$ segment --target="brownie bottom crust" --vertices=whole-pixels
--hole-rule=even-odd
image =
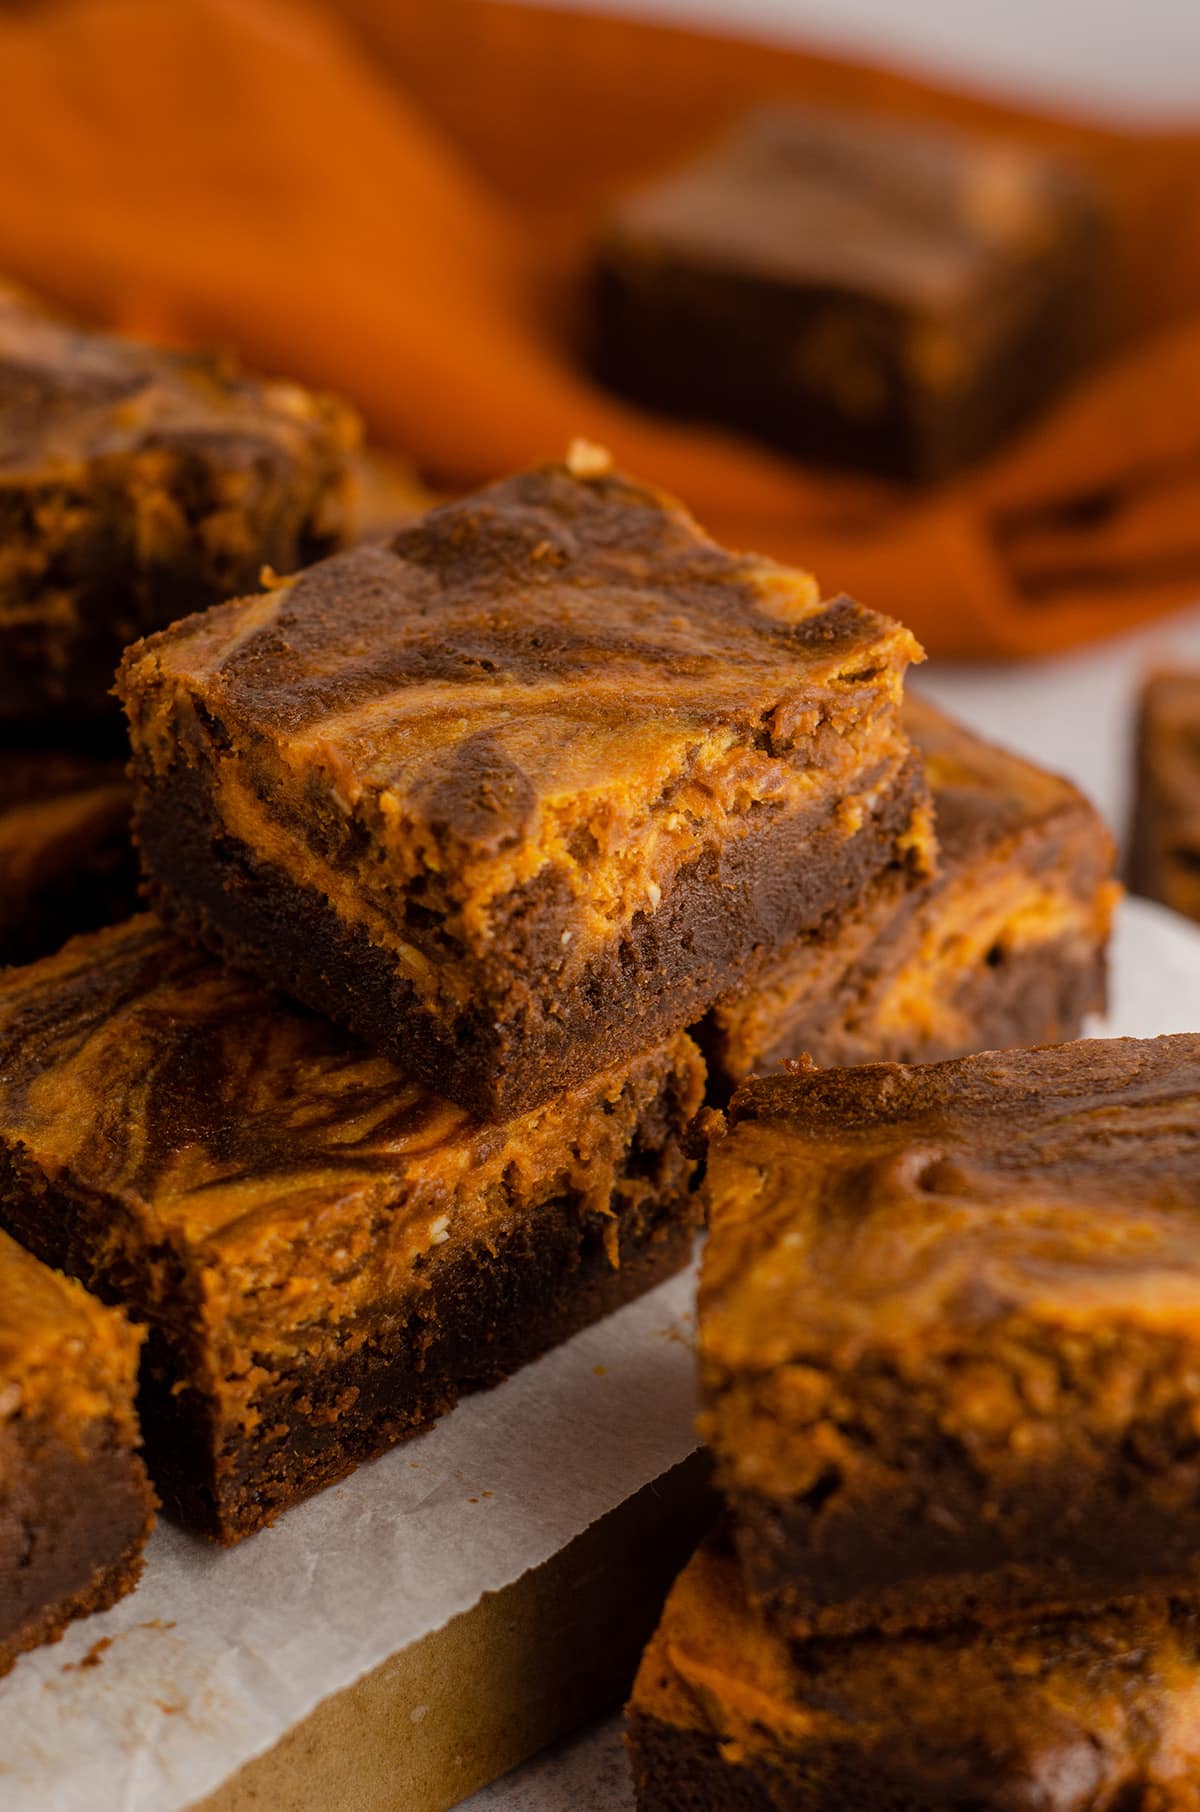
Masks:
[[[1041,1498],[1028,1491],[1018,1505],[988,1498],[969,1486],[957,1494],[947,1477],[931,1477],[920,1501],[901,1489],[856,1525],[848,1519],[835,1541],[823,1538],[820,1528],[823,1495],[836,1487],[822,1478],[806,1501],[783,1502],[742,1490],[729,1493],[733,1539],[751,1598],[759,1614],[779,1635],[794,1642],[877,1631],[937,1630],[965,1620],[988,1628],[1117,1603],[1136,1592],[1194,1596],[1200,1587],[1200,1512],[1155,1497],[1134,1457],[1125,1472],[1102,1482],[1064,1476],[1049,1479]]]
[[[526,914],[513,920],[514,945],[495,960],[516,1005],[509,1008],[480,983],[470,1006],[451,1019],[431,1011],[389,951],[343,920],[324,896],[258,856],[223,825],[200,770],[178,762],[166,779],[146,779],[139,789],[137,831],[151,904],[165,925],[350,1030],[439,1093],[486,1119],[507,1119],[678,1031],[739,982],[760,947],[774,945],[844,909],[890,864],[908,877],[900,852],[928,810],[928,789],[920,759],[912,753],[891,778],[859,830],[847,837],[838,814],[751,834],[682,871],[654,913],[639,915],[569,986],[552,981],[563,954],[556,913],[542,911],[533,885]],[[543,998],[534,984],[513,990],[512,975],[544,972],[552,978]]]
[[[24,1464],[16,1463],[0,1497],[0,1677],[8,1671],[22,1652],[59,1639],[72,1620],[109,1607],[135,1586],[143,1568],[143,1550],[152,1526],[155,1502],[140,1460],[127,1449],[110,1423],[100,1421],[84,1429],[77,1447],[36,1422],[21,1429]]]
[[[270,1446],[253,1433],[215,1424],[208,1404],[188,1391],[172,1393],[173,1365],[161,1363],[162,1349],[151,1334],[139,1405],[151,1468],[167,1513],[198,1533],[231,1545],[271,1523],[281,1512],[349,1474],[354,1468],[426,1429],[469,1393],[494,1386],[581,1330],[675,1274],[690,1258],[699,1218],[690,1205],[680,1202],[676,1218],[623,1239],[622,1263],[615,1269],[606,1254],[603,1226],[574,1221],[554,1203],[495,1251],[466,1253],[425,1301],[380,1318],[353,1357],[338,1365],[299,1366],[259,1404]]]

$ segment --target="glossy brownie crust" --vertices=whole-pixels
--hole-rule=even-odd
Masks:
[[[705,1419],[750,1590],[771,1622],[791,1637],[947,1624],[965,1617],[993,1623],[1150,1591],[1194,1590],[1200,1575],[1200,1500],[1193,1385],[1200,1292],[1195,1233],[1200,1191],[1196,1130],[1200,1088],[1200,1037],[1095,1041],[1029,1052],[991,1053],[943,1065],[819,1071],[745,1084],[731,1104],[731,1132],[709,1152],[710,1221],[698,1313]]]
[[[1134,891],[1200,922],[1200,672],[1164,671],[1150,675],[1142,689],[1135,748],[1135,794],[1130,839],[1129,883]]]
[[[418,1086],[336,1029],[225,971],[143,919],[71,943],[59,956],[0,980],[0,1219],[22,1241],[149,1325],[139,1399],[151,1467],[167,1508],[204,1533],[232,1542],[443,1413],[466,1391],[489,1386],[686,1263],[699,1217],[687,1133],[703,1099],[703,1064],[683,1034],[514,1123],[486,1127]]]
[[[913,885],[909,877],[890,869],[839,919],[766,955],[740,987],[712,1008],[696,1033],[708,1063],[713,1099],[722,1104],[740,1081],[806,1055],[824,1067],[880,1061],[931,1063],[980,1051],[1061,1042],[1079,1036],[1086,1015],[1105,1009],[1107,939],[1120,890],[1113,877],[1114,841],[1095,809],[1073,785],[985,741],[911,693],[902,714],[931,788],[939,850],[938,873]]]
[[[808,576],[717,548],[672,500],[580,460],[535,470],[433,513],[390,543],[328,561],[273,592],[198,616],[128,651],[119,682],[133,737],[138,837],[155,907],[174,928],[304,1000],[472,1111],[498,1119],[524,1110],[688,1023],[741,973],[755,952],[843,907],[886,865],[921,873],[933,862],[925,783],[898,721],[902,672],[918,651],[908,632],[845,599],[822,602]]]
[[[1159,1812],[1192,1812],[1200,1750],[1195,1734],[1200,1695],[1200,1626],[1194,1604],[1152,1601],[1007,1631],[956,1630],[936,1635],[815,1641],[790,1651],[757,1623],[730,1555],[711,1543],[694,1558],[674,1588],[638,1674],[629,1711],[629,1741],[639,1812],[1002,1812],[1015,1807],[1077,1812],[1152,1806]]]
[[[802,457],[849,464],[904,479],[935,480],[976,459],[1051,397],[1080,365],[1095,339],[1094,305],[1102,242],[1096,200],[1085,180],[1058,161],[945,130],[830,110],[777,107],[753,113],[690,164],[617,203],[597,247],[594,308],[595,364],[602,380],[650,407],[744,430]]]
[[[0,287],[0,724],[75,723],[82,716],[116,716],[109,694],[122,648],[141,634],[256,585],[264,564],[288,572],[333,550],[344,540],[350,499],[347,466],[358,428],[348,409],[289,384],[256,382],[217,358],[178,354],[68,327]]]
[[[21,1652],[57,1638],[71,1619],[111,1605],[136,1583],[155,1504],[139,1454],[139,1433],[133,1407],[139,1337],[119,1314],[102,1306],[0,1233],[0,1675],[7,1671]]]
[[[117,920],[135,911],[138,895],[138,868],[131,837],[132,792],[121,761],[56,748],[0,748],[0,966],[31,961],[58,948],[70,936]]]

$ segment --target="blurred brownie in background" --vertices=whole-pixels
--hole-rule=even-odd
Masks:
[[[109,694],[121,649],[147,631],[257,585],[263,565],[288,572],[334,550],[346,537],[350,497],[349,458],[358,440],[358,422],[349,408],[290,383],[257,381],[216,356],[171,352],[74,327],[47,314],[15,290],[0,286],[0,724],[76,724],[81,717],[117,716]]]
[[[1200,922],[1200,671],[1181,672],[1159,671],[1149,676],[1142,689],[1136,743],[1135,801],[1130,839],[1129,881],[1134,890]]]
[[[55,748],[0,748],[0,966],[25,962],[57,949],[70,935],[109,923],[133,912],[137,900],[138,872],[130,831],[132,792],[120,759]]]
[[[110,1606],[136,1583],[142,1568],[141,1554],[153,1519],[154,1501],[139,1454],[140,1437],[134,1404],[141,1336],[118,1310],[104,1307],[0,1232],[0,1675],[6,1673],[21,1652],[58,1637],[71,1619]]]
[[[1101,210],[1089,182],[1071,165],[1005,142],[902,121],[818,108],[776,107],[749,114],[717,146],[618,203],[600,232],[595,270],[594,361],[601,379],[651,408],[728,425],[811,461],[850,465],[909,480],[937,480],[982,456],[1041,406],[1080,365],[1095,337],[1095,308],[1103,241]]]
[[[911,693],[904,700],[903,722],[923,760],[932,795],[939,848],[938,872],[913,886],[907,873],[888,869],[864,891],[853,910],[765,958],[745,984],[717,1003],[697,1030],[718,1098],[755,1070],[764,1071],[806,1054],[823,1066],[877,1061],[928,1062],[986,1049],[1059,1042],[1078,1036],[1086,1014],[1105,1008],[1107,942],[1120,889],[1114,878],[1114,839],[1096,810],[1071,783],[991,744]]]

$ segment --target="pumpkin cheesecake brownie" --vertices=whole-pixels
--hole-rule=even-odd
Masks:
[[[698,1218],[694,1163],[683,1142],[703,1096],[703,1066],[694,1045],[681,1033],[502,1125],[481,1124],[330,1025],[168,937],[146,916],[69,943],[59,955],[0,977],[0,1220],[29,1246],[149,1326],[140,1397],[150,1465],[167,1508],[205,1532],[231,1542],[449,1409],[464,1391],[491,1384],[679,1269],[688,1259]]]
[[[752,1597],[790,1636],[1008,1619],[1150,1591],[1194,1590],[1200,1581],[1200,1035],[1149,1040],[1087,1041],[913,1068],[885,1065],[794,1074],[743,1084],[709,1156],[710,1236],[704,1256],[698,1315],[704,1421]]]
[[[389,542],[334,558],[272,590],[190,619],[128,651],[118,683],[132,731],[138,834],[154,903],[170,923],[385,1050],[439,1092],[493,1118],[523,1110],[690,1022],[743,972],[758,945],[777,942],[845,906],[890,862],[918,871],[933,860],[925,781],[898,719],[902,676],[919,651],[907,630],[845,599],[822,603],[809,576],[716,547],[675,502],[613,473],[597,450],[578,449],[571,463],[540,468],[436,510]]]
[[[639,1670],[629,1708],[628,1738],[639,1812],[972,1812],[1011,1812],[1015,1808],[1076,1812],[1152,1806],[1156,1812],[1193,1812],[1200,1761],[1200,1613],[1193,1602],[1148,1601],[1021,1627],[813,1641],[790,1649],[755,1617],[733,1558],[715,1542],[701,1549],[676,1583]]]
[[[722,1099],[745,1077],[807,1054],[824,1066],[885,1060],[929,1062],[989,1049],[1057,1042],[1078,1036],[1086,1015],[1105,1006],[1107,943],[1120,890],[1113,877],[1113,838],[1097,812],[1072,784],[982,739],[920,698],[908,693],[903,706],[904,725],[922,758],[933,799],[939,850],[938,872],[914,886],[902,872],[886,870],[851,909],[825,926],[765,955],[746,982],[714,1006],[698,1031],[715,1091]]]
[[[347,407],[288,383],[259,381],[243,375],[226,359],[160,349],[75,327],[54,318],[20,295],[0,285],[0,724],[75,724],[81,716],[117,715],[108,696],[122,647],[147,631],[256,585],[263,565],[290,571],[336,548],[344,539],[350,499],[349,458],[358,440],[357,421]]]
[[[141,1336],[117,1310],[106,1308],[0,1232],[0,1674],[6,1673],[21,1652],[59,1637],[69,1620],[107,1607],[132,1588],[141,1573],[142,1551],[153,1520],[154,1501],[141,1459],[134,1396]]]
[[[130,831],[132,797],[121,760],[63,748],[0,748],[0,966],[27,961],[58,948],[68,936],[129,915],[137,905],[137,864]]]

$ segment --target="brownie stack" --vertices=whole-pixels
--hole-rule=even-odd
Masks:
[[[1200,1284],[1200,1036],[984,1054],[935,1066],[812,1070],[745,1084],[709,1157],[710,1229],[698,1304],[703,1425],[729,1505],[729,1526],[684,1571],[642,1665],[631,1706],[631,1744],[642,1812],[707,1809],[960,1808],[1191,1808],[1200,1776],[1200,1415],[1196,1393]]]
[[[842,913],[888,869],[917,883],[932,864],[927,782],[898,715],[909,633],[846,600],[822,603],[809,577],[717,549],[673,502],[617,477],[586,447],[567,465],[542,468],[433,513],[387,542],[331,558],[248,598],[191,616],[129,649],[117,684],[131,727],[137,836],[155,913],[88,935],[0,982],[0,1213],[12,1233],[147,1325],[140,1405],[151,1465],[165,1504],[194,1527],[230,1541],[685,1264],[699,1216],[688,1130],[704,1100],[705,1064],[685,1028],[771,952]]]
[[[751,1069],[812,1048],[828,1061],[957,1050],[1069,1030],[1100,999],[1112,891],[1108,834],[1074,790],[984,745],[902,692],[916,646],[906,629],[765,559],[723,551],[669,498],[617,475],[593,447],[434,510],[383,541],[303,565],[336,537],[349,427],[334,405],[117,342],[81,337],[26,311],[9,322],[30,370],[20,447],[71,448],[77,507],[30,519],[22,590],[1,625],[45,716],[98,705],[121,639],[178,616],[126,650],[116,682],[132,741],[131,783],[148,912],[103,927],[0,979],[0,1223],[40,1259],[69,1273],[144,1328],[138,1404],[151,1472],[165,1506],[189,1526],[229,1543],[683,1266],[700,1219],[695,1117]],[[19,812],[35,813],[59,769],[43,754],[21,784]],[[70,633],[50,629],[53,598],[69,594]],[[110,775],[114,848],[128,795]],[[77,880],[89,861],[77,835],[63,862]],[[214,604],[246,587],[251,550],[266,589]],[[28,824],[11,846],[34,872]],[[95,887],[96,919],[122,904]]]

